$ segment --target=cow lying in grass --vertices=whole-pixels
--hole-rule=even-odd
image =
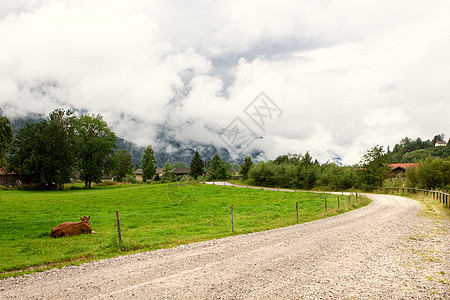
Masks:
[[[50,236],[56,238],[72,235],[77,235],[85,233],[92,233],[92,229],[90,225],[89,224],[90,216],[88,217],[85,216],[81,218],[81,222],[67,222],[59,224],[59,225],[52,229],[51,234]]]

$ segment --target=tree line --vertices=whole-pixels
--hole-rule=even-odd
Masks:
[[[403,138],[395,145],[391,151],[389,147],[387,149],[387,155],[389,163],[414,163],[423,162],[427,157],[440,158],[446,158],[450,157],[450,138],[446,143],[445,141],[445,134],[438,134],[431,139],[423,140],[419,137],[415,140],[408,137]],[[435,144],[439,141],[444,143],[448,146],[444,147],[436,147]]]
[[[28,123],[17,132],[14,137],[9,119],[4,116],[0,117],[0,164],[7,167],[8,171],[17,174],[21,180],[35,184],[40,188],[47,189],[61,187],[66,183],[71,182],[75,176],[84,181],[86,187],[91,187],[92,182],[99,183],[105,174],[112,174],[115,181],[133,181],[134,177],[132,173],[136,167],[142,167],[144,181],[159,180],[165,182],[174,181],[176,178],[173,172],[174,168],[188,168],[183,162],[166,162],[161,178],[156,176],[157,162],[151,144],[144,150],[141,161],[141,166],[133,165],[131,155],[126,149],[118,150],[117,141],[117,136],[100,115],[84,114],[77,116],[70,110],[56,109],[45,119],[37,123]],[[217,154],[209,161],[203,161],[197,150],[191,162],[189,175],[195,179],[203,179],[216,180],[229,178],[228,169],[239,169],[238,164],[233,165],[222,160]]]
[[[385,186],[410,187],[433,189],[450,190],[450,158],[439,158],[429,157],[418,163],[417,167],[406,168],[406,173],[397,177],[392,176],[388,153],[384,151],[382,146],[376,146],[367,151],[358,164],[351,166],[340,166],[333,162],[321,164],[314,160],[308,152],[304,155],[298,154],[291,154],[279,156],[274,160],[264,161],[253,164],[249,156],[241,169],[241,173],[250,185],[311,190],[315,189],[339,191],[356,189],[370,191],[377,187]]]
[[[157,181],[168,182],[177,180],[173,168],[188,168],[184,163],[166,161],[161,177],[156,174],[157,164],[153,148],[150,144],[143,152],[140,166],[133,165],[130,153],[126,150],[117,150],[117,137],[101,115],[85,114],[77,116],[70,110],[57,109],[49,114],[48,118],[37,123],[27,123],[14,137],[8,117],[0,117],[0,163],[7,166],[10,172],[16,173],[23,179],[34,183],[43,188],[60,187],[73,179],[75,171],[79,173],[79,178],[84,181],[86,187],[91,187],[92,182],[100,182],[104,173],[112,173],[116,181],[134,181],[133,170],[138,167],[142,168],[144,181]],[[376,146],[368,150],[359,163],[352,166],[340,166],[333,162],[321,164],[308,153],[302,154],[290,154],[280,155],[276,159],[254,163],[250,157],[246,157],[242,166],[226,162],[217,154],[209,161],[203,160],[197,150],[194,155],[189,166],[189,176],[196,180],[224,180],[232,178],[229,170],[238,171],[244,181],[259,186],[305,189],[347,190],[352,189],[370,190],[376,187],[399,185],[409,187],[450,189],[450,147],[434,147],[434,142],[445,140],[442,134],[424,142],[420,138],[413,140],[406,138],[395,145],[393,151],[384,151],[382,146]],[[409,168],[403,178],[392,178],[389,164],[401,162],[412,157],[409,153],[421,153],[413,160],[420,163],[417,168]],[[436,157],[432,153],[441,155]]]
[[[377,186],[381,186],[383,180],[389,176],[390,168],[386,163],[385,154],[381,146],[375,146],[366,153],[359,164],[352,166],[340,166],[333,162],[321,164],[316,160],[307,151],[304,155],[300,154],[288,154],[279,156],[274,160],[264,161],[254,164],[248,156],[241,170],[243,176],[251,185],[274,187],[300,189],[308,190],[315,189],[340,190],[361,189],[368,190]]]

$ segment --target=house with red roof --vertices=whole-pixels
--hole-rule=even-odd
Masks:
[[[418,165],[418,163],[397,163],[395,164],[390,164],[391,170],[391,174],[394,176],[404,176],[404,174],[408,168],[416,168]]]

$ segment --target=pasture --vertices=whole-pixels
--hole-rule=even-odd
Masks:
[[[306,222],[342,213],[368,204],[369,200],[360,196],[356,202],[354,195],[349,206],[348,196],[341,196],[340,209],[337,209],[337,195],[332,195],[302,192],[282,192],[197,184],[160,184],[154,185],[140,184],[97,187],[89,190],[79,189],[69,189],[61,191],[34,191],[0,190],[0,278],[20,274],[73,264],[80,264],[87,261],[132,253],[172,247],[183,244],[282,227],[297,224],[296,215],[296,201],[299,206],[299,223]],[[63,222],[78,222],[82,216],[91,216],[90,225],[96,233],[55,239],[49,236],[52,228]],[[118,242],[116,212],[120,212],[120,221],[122,232],[122,241]],[[231,232],[231,213],[230,206],[234,204],[234,233]],[[325,212],[324,197],[327,197],[328,212]]]

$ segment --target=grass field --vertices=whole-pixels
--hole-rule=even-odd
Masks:
[[[196,184],[177,185],[173,184],[147,185],[143,184],[98,187],[88,190],[40,191],[0,191],[0,278],[67,265],[136,252],[166,248],[188,243],[265,230],[297,224],[296,215],[296,202],[299,202],[299,223],[306,222],[330,216],[363,206],[370,201],[359,196],[357,203],[353,197],[349,206],[348,196],[341,196],[340,210],[337,210],[337,196],[313,193],[268,191]],[[76,222],[84,215],[91,216],[90,225],[97,234],[76,236],[57,239],[50,238],[50,230],[61,222]],[[119,211],[122,231],[122,240],[119,244],[117,233],[116,211]],[[229,207],[234,204],[235,232],[231,233],[231,211]],[[325,212],[324,200],[327,196],[328,211]]]

